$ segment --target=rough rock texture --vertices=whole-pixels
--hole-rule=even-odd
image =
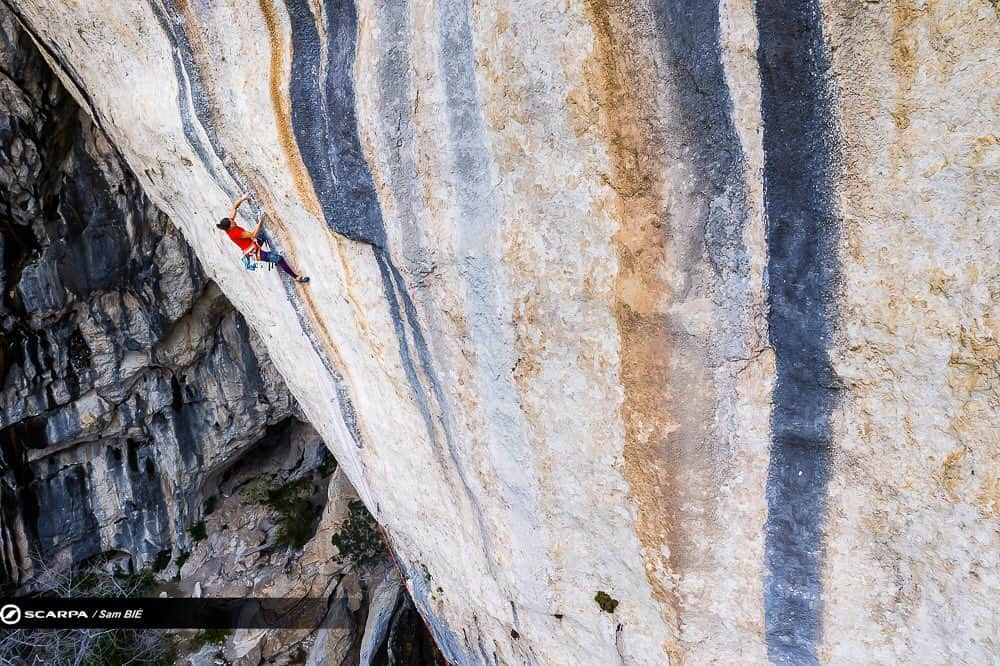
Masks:
[[[0,587],[6,595],[36,592],[71,567],[152,571],[158,581],[153,593],[187,596],[331,598],[329,618],[352,628],[338,658],[315,647],[328,631],[238,631],[222,646],[210,645],[184,657],[190,664],[212,663],[218,653],[238,663],[286,663],[316,653],[324,664],[358,664],[361,650],[394,650],[386,640],[389,630],[413,632],[410,618],[393,625],[394,611],[408,607],[387,559],[357,567],[331,543],[357,497],[312,427],[298,419],[296,404],[244,320],[205,273],[182,235],[146,197],[117,152],[57,80],[38,50],[5,8],[0,8],[0,247],[2,254],[0,433]],[[367,631],[368,609],[375,597],[377,622]]]
[[[998,457],[997,204],[998,12],[989,1],[585,0],[561,2],[322,0],[196,1],[14,0],[12,4],[82,101],[265,344],[271,360],[389,535],[411,592],[448,660],[459,663],[857,662],[988,662],[997,652]],[[246,276],[230,243],[212,225],[244,187],[255,189],[275,244],[314,281],[303,290],[272,274]]]
[[[183,659],[194,665],[210,664],[219,657],[241,664],[317,663],[348,666],[364,663],[364,650],[393,649],[386,639],[392,625],[376,626],[383,613],[392,621],[394,610],[411,605],[400,596],[400,581],[389,559],[356,565],[330,541],[342,528],[356,494],[310,425],[293,422],[274,430],[211,479],[208,485],[216,493],[206,502],[199,525],[205,530],[163,572],[168,581],[160,588],[172,597],[203,597],[317,599],[329,600],[325,615],[316,619],[316,630],[236,630],[221,646],[210,644]],[[400,630],[410,630],[410,622],[401,619]]]
[[[146,566],[161,551],[189,547],[188,526],[196,521],[211,487],[210,476],[263,437],[268,427],[292,417],[294,402],[241,316],[204,275],[192,251],[167,218],[150,203],[104,137],[61,86],[26,35],[15,28],[12,17],[4,11],[2,172],[5,188],[3,224],[3,386],[0,395],[0,438],[3,448],[3,583],[16,587],[30,583],[37,560],[49,566],[76,564],[112,551],[130,554],[136,567]]]

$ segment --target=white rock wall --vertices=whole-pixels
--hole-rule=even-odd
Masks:
[[[801,3],[792,10],[775,2],[410,2],[293,0],[134,2],[17,0],[15,7],[120,149],[153,199],[179,224],[210,274],[259,333],[275,365],[393,541],[409,587],[448,658],[459,663],[690,663],[990,661],[997,633],[997,282],[997,11],[987,2]],[[216,222],[244,187],[256,191],[276,246],[313,281],[303,289],[271,273],[246,274]],[[612,614],[593,599],[601,590],[620,602]]]

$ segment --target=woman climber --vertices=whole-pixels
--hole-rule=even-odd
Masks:
[[[279,265],[284,271],[299,283],[309,283],[309,277],[299,276],[290,266],[280,254],[262,249],[262,241],[259,237],[263,223],[264,214],[262,211],[258,216],[257,225],[252,231],[248,231],[235,223],[237,212],[241,204],[250,199],[251,195],[247,193],[235,202],[229,216],[223,219],[217,224],[218,228],[224,230],[230,238],[243,252],[244,262],[248,269],[254,270],[256,260]]]

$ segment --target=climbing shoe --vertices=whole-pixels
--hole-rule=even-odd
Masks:
[[[300,276],[296,281],[303,284],[310,282],[310,278],[306,276]]]

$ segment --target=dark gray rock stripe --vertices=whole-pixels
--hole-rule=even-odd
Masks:
[[[396,204],[396,228],[404,255],[401,261],[406,265],[424,262],[426,253],[421,242],[422,229],[416,224],[421,200],[420,184],[421,178],[416,165],[414,153],[416,144],[413,123],[411,69],[409,50],[411,3],[407,0],[386,0],[378,5],[377,18],[382,37],[379,44],[381,49],[376,65],[379,96],[378,112],[379,127],[389,131],[395,126],[395,134],[386,143],[390,157],[384,165],[386,183],[391,190]]]
[[[201,75],[184,28],[183,21],[169,1],[150,0],[150,6],[173,49],[175,71],[180,89],[178,103],[186,137],[219,187],[233,199],[237,193],[228,183],[235,183],[240,190],[245,190],[248,180],[223,148],[212,123],[209,96],[203,85]],[[312,348],[333,381],[342,418],[357,447],[362,448],[364,440],[358,423],[357,413],[344,378],[329,359],[311,326],[294,284],[279,277],[296,317]],[[209,147],[217,160],[223,165],[230,180],[221,178],[209,153]],[[202,141],[195,124],[196,120],[210,143],[207,149]],[[280,253],[281,249],[272,236],[268,234],[269,243]],[[195,117],[190,116],[193,109]]]
[[[495,199],[492,195],[489,152],[486,146],[484,122],[478,96],[478,86],[475,73],[472,34],[469,17],[469,3],[465,0],[442,0],[436,3],[436,17],[439,34],[439,59],[447,103],[449,146],[452,157],[463,222],[462,231],[464,237],[471,235],[485,236],[495,220]],[[481,247],[482,241],[473,243]]]
[[[776,360],[776,382],[773,393],[771,457],[767,483],[768,515],[765,527],[765,617],[768,654],[774,663],[801,664],[817,663],[816,646],[821,636],[821,584],[822,536],[832,441],[829,422],[835,399],[834,378],[828,351],[835,316],[836,260],[838,227],[833,179],[834,125],[828,54],[823,38],[821,12],[816,0],[756,0],[759,39],[758,56],[762,89],[765,203],[767,219],[769,333]]]
[[[352,76],[357,34],[357,12],[351,0],[339,0],[324,3],[327,38],[326,44],[321,44],[317,21],[308,0],[285,0],[290,23],[292,48],[290,91],[292,127],[298,149],[320,203],[324,217],[331,229],[348,237],[372,245],[398,340],[405,371],[432,440],[437,441],[434,420],[407,343],[407,330],[419,332],[419,321],[405,317],[395,293],[406,294],[405,284],[400,278],[398,285],[393,279],[395,268],[388,253],[383,250],[386,238],[381,211],[370,170],[362,151],[357,130]],[[320,57],[325,48],[327,56],[325,80],[321,75]]]
[[[385,247],[385,232],[381,209],[369,167],[363,155],[357,133],[352,76],[357,34],[356,10],[351,0],[328,0],[324,4],[327,38],[327,66],[325,80],[320,81],[317,57],[322,52],[316,20],[306,0],[286,0],[292,32],[292,74],[290,86],[293,130],[301,155],[319,196],[325,217],[331,228],[350,238],[369,243],[378,266],[398,342],[405,373],[413,391],[431,441],[446,450],[477,518],[485,552],[489,551],[488,530],[462,465],[450,430],[445,399],[415,307],[404,280]]]
[[[399,569],[403,581],[416,608],[422,610],[421,615],[432,635],[436,645],[449,664],[458,664],[467,663],[465,652],[461,647],[458,638],[450,628],[437,617],[433,610],[431,581],[421,572],[413,573],[406,562],[399,554],[392,536],[387,527],[382,526],[387,546],[391,553],[393,561]]]
[[[687,241],[688,245],[682,252],[688,266],[697,265],[703,257],[708,260],[723,289],[736,289],[735,297],[745,290],[741,284],[750,269],[743,239],[745,226],[749,216],[745,179],[745,161],[740,141],[732,120],[733,106],[725,76],[721,50],[718,0],[653,0],[653,10],[659,32],[657,41],[669,74],[670,104],[683,138],[683,160],[691,169],[691,182],[687,183],[687,196],[699,206],[694,215],[698,229]],[[697,288],[704,292],[709,285],[704,284]]]
[[[378,266],[408,380],[416,398],[433,442],[438,440],[428,398],[417,372],[407,339],[407,330],[420,334],[419,323],[415,316],[411,319],[401,306],[396,291],[409,301],[404,280],[395,280],[396,270],[385,247],[385,234],[380,207],[369,167],[360,149],[355,120],[352,72],[356,38],[356,13],[351,0],[326,4],[328,35],[326,80],[321,82],[319,57],[323,52],[316,20],[307,0],[285,0],[291,28],[292,55],[290,91],[293,130],[298,148],[320,202],[324,216],[330,228],[351,238],[369,243]],[[362,215],[346,225],[338,219],[339,212],[349,201],[363,199],[355,210]],[[422,360],[428,361],[422,369],[428,379],[433,376],[425,348]],[[349,165],[352,171],[347,179],[338,179],[337,174]],[[345,192],[339,191],[342,180],[356,186]],[[351,157],[343,159],[355,149],[360,162]]]
[[[748,357],[746,335],[749,301],[749,261],[744,239],[749,217],[745,156],[733,119],[733,104],[726,78],[722,52],[719,0],[654,0],[652,4],[659,55],[664,67],[666,115],[661,123],[668,183],[677,193],[662,216],[668,264],[685,278],[669,288],[669,297],[676,305],[701,300],[712,303],[712,330],[708,336],[692,337],[687,315],[668,313],[663,326],[667,372],[674,386],[690,388],[689,395],[668,396],[667,405],[679,427],[666,434],[663,446],[669,466],[674,470],[667,482],[666,505],[675,513],[666,526],[671,565],[679,576],[688,571],[711,571],[718,554],[693,533],[707,524],[716,530],[726,530],[727,515],[719,515],[709,489],[734,478],[730,468],[734,443],[719,434],[718,424],[732,418],[732,397],[735,387],[716,378],[717,367]],[[676,596],[672,602],[683,623],[684,601]]]
[[[236,193],[228,181],[220,176],[215,161],[209,153],[210,149],[220,163],[226,164],[217,147],[218,143],[208,115],[207,98],[197,68],[194,64],[189,42],[183,30],[181,21],[170,4],[159,0],[150,0],[149,5],[171,47],[175,76],[178,86],[177,104],[184,133],[189,145],[212,176],[214,182],[231,198],[235,199]],[[200,125],[211,143],[206,148],[195,122]],[[233,180],[240,182],[230,173]],[[197,115],[192,117],[192,110]]]
[[[503,348],[491,323],[501,310],[497,301],[498,269],[487,250],[495,241],[495,204],[489,180],[490,166],[477,90],[467,3],[449,1],[436,5],[440,42],[441,64],[445,81],[452,171],[460,214],[460,271],[467,287],[465,292],[473,315],[469,318],[470,338],[477,349],[477,365],[487,398],[509,423],[515,423],[519,414],[506,371],[511,366],[495,351]],[[383,176],[396,201],[395,225],[407,265],[419,273],[433,270],[433,255],[424,246],[418,219],[421,198],[420,177],[414,155],[413,103],[409,47],[411,4],[404,0],[386,0],[377,11],[378,28],[382,37],[376,71],[380,103],[378,108],[380,127],[395,133],[386,143],[389,153]],[[495,572],[491,540],[470,483],[461,466],[450,431],[443,438],[458,477],[476,513],[488,563]],[[531,454],[510,442],[517,437],[509,430],[493,434],[520,460]],[[432,370],[431,355],[418,328],[413,336],[422,365]],[[382,281],[403,287],[402,277],[387,256]],[[405,290],[400,297],[402,311],[408,321],[417,321],[416,307]],[[432,383],[438,405],[443,405],[445,399],[435,378]],[[443,633],[439,642],[443,650],[448,641]],[[431,606],[422,606],[428,617],[432,615]],[[401,353],[412,354],[404,348],[401,344]],[[430,623],[437,633],[437,622]]]
[[[427,396],[422,387],[410,347],[400,301],[403,285],[389,259],[380,248],[372,248],[381,274],[384,293],[390,312],[399,346],[399,353],[405,373],[413,391],[431,441],[437,445],[439,438]],[[459,646],[456,636],[447,626],[436,618],[430,594],[431,587],[427,578],[422,575],[411,576],[404,568],[405,562],[397,555],[395,559],[404,577],[415,605],[425,619],[437,645],[450,663],[464,663],[464,652]],[[461,475],[461,468],[452,451],[453,462]],[[482,532],[484,527],[481,514],[479,527]],[[445,435],[450,441],[450,433]]]
[[[432,441],[437,441],[438,438],[433,416],[431,412],[428,397],[422,387],[408,339],[406,327],[402,310],[397,293],[397,285],[387,257],[381,251],[377,250],[373,253],[381,275],[384,295],[389,308],[398,344],[400,357],[404,371],[412,388],[428,434]]]
[[[399,351],[407,377],[416,396],[431,441],[439,448],[444,448],[466,496],[475,514],[484,552],[488,563],[493,566],[490,534],[458,453],[449,425],[444,393],[434,370],[428,346],[420,328],[416,309],[407,291],[403,277],[392,263],[387,253],[379,248],[372,248],[382,276],[384,290],[399,344]],[[430,397],[426,393],[425,385],[430,387]]]
[[[279,276],[288,301],[292,306],[301,329],[304,333],[312,348],[333,382],[337,401],[336,406],[340,411],[342,419],[352,438],[357,448],[363,448],[365,441],[359,425],[358,417],[349,388],[342,374],[333,364],[313,329],[297,291],[298,287],[294,283]],[[269,239],[269,243],[278,253],[282,252],[280,245],[275,243],[273,239]]]
[[[328,0],[323,3],[326,29],[326,43],[321,45],[319,30],[308,0],[285,0],[291,27],[292,53],[290,86],[289,90],[293,130],[301,157],[308,171],[327,222],[333,230],[349,238],[379,247],[385,246],[385,230],[372,176],[364,156],[357,128],[353,74],[357,29],[356,9],[352,0]],[[321,77],[320,56],[323,50],[325,46],[327,58],[325,77]]]

